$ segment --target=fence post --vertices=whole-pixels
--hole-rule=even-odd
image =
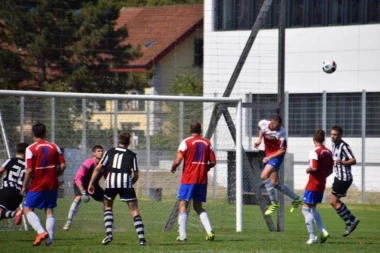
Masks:
[[[361,119],[362,131],[362,151],[361,149],[362,154],[362,158],[361,165],[362,163],[361,170],[362,177],[361,194],[361,200],[363,205],[365,202],[365,163],[366,161],[365,156],[366,132],[366,92],[364,89],[362,92],[362,115]]]

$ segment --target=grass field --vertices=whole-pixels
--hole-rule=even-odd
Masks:
[[[318,207],[326,226],[331,236],[325,244],[305,245],[308,238],[303,216],[300,209],[295,213],[289,213],[289,207],[285,207],[285,232],[269,232],[261,223],[254,225],[250,221],[255,220],[261,215],[256,207],[244,206],[244,223],[243,232],[235,233],[233,216],[230,224],[220,225],[215,219],[216,214],[219,210],[216,205],[211,204],[207,206],[210,218],[212,224],[218,224],[214,229],[216,236],[215,241],[211,242],[205,241],[205,234],[193,211],[190,225],[188,231],[188,241],[184,243],[175,242],[177,235],[177,228],[173,228],[170,232],[163,232],[163,228],[173,203],[164,201],[156,203],[140,201],[140,207],[145,225],[147,240],[150,246],[144,247],[139,246],[130,215],[126,213],[125,206],[120,203],[115,206],[115,224],[114,241],[106,246],[102,246],[101,241],[105,235],[102,220],[102,214],[98,203],[93,202],[89,205],[84,207],[78,214],[71,230],[67,232],[62,230],[67,210],[56,209],[57,224],[54,245],[48,248],[43,244],[38,247],[31,246],[35,236],[35,231],[0,231],[0,252],[24,253],[41,252],[89,252],[93,253],[116,252],[320,252],[380,252],[380,205],[347,204],[349,208],[361,221],[356,231],[346,238],[341,236],[344,231],[344,224],[328,204],[323,204]],[[151,217],[144,212],[151,204],[162,205],[162,213],[156,213]],[[98,219],[90,220],[85,217],[95,215]],[[5,221],[0,221],[0,225]]]

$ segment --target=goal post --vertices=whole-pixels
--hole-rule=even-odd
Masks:
[[[151,198],[150,194],[154,191],[159,194],[159,189],[166,181],[158,182],[160,175],[166,173],[154,167],[165,167],[169,170],[168,162],[173,160],[180,141],[178,137],[188,135],[172,133],[167,121],[176,122],[183,122],[185,129],[188,129],[189,120],[198,119],[202,124],[203,129],[207,129],[207,119],[213,116],[212,109],[217,105],[221,105],[233,111],[231,118],[236,127],[235,141],[231,137],[225,125],[218,134],[228,141],[228,144],[218,144],[217,155],[223,157],[219,167],[228,167],[225,159],[227,152],[232,150],[236,153],[235,164],[235,199],[227,206],[236,205],[232,212],[224,215],[229,219],[234,215],[235,224],[234,229],[239,232],[243,230],[243,176],[242,145],[242,102],[241,98],[219,97],[143,95],[81,93],[22,91],[0,90],[0,97],[15,98],[15,103],[24,104],[22,115],[18,118],[14,112],[5,112],[15,114],[14,122],[7,122],[14,132],[23,130],[25,134],[26,141],[31,140],[31,126],[38,121],[43,122],[48,126],[50,140],[54,139],[57,144],[62,147],[72,170],[66,171],[62,183],[64,189],[61,189],[62,204],[59,208],[58,220],[65,220],[73,196],[66,188],[72,189],[72,181],[78,165],[91,154],[89,150],[94,143],[101,143],[106,150],[114,145],[117,135],[122,131],[133,131],[131,149],[138,154],[139,163],[143,160],[141,167],[141,174],[136,190],[139,195]],[[225,195],[230,186],[226,185],[226,175],[223,175],[223,179],[209,180],[217,184],[209,186],[216,195]],[[161,146],[160,155],[157,162],[155,160],[152,147],[154,143]],[[177,116],[180,103],[184,103],[185,112]],[[178,191],[179,178],[176,178],[176,187],[170,190],[171,194]],[[169,110],[173,110],[166,114],[166,118],[161,117],[157,114]],[[166,130],[170,138],[162,139],[157,137],[163,135]],[[78,214],[82,219],[88,219],[84,210],[82,215],[80,210]],[[162,154],[170,149],[172,155],[165,158]],[[217,226],[224,227],[227,223],[220,220]],[[211,205],[215,203],[220,204],[219,200],[210,200]],[[81,209],[86,210],[86,204],[81,203]],[[138,101],[143,104],[143,109],[139,109]],[[218,171],[216,177],[226,173]],[[143,135],[146,141],[141,145]],[[142,130],[135,130],[144,125]],[[171,206],[176,198],[172,198]],[[25,122],[20,123],[21,117]],[[140,150],[139,146],[146,148]],[[223,201],[224,206],[226,196]],[[177,104],[171,107],[173,103]]]

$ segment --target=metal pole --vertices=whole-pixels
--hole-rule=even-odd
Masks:
[[[217,193],[216,189],[217,183],[217,169],[215,166],[213,169],[213,198],[216,199],[217,197]],[[216,127],[213,136],[213,146],[215,153],[217,149],[217,125]],[[214,97],[217,97],[217,93],[214,93]],[[218,166],[217,164],[216,166]]]
[[[146,160],[147,158],[146,165],[146,179],[147,185],[146,192],[147,196],[149,196],[150,180],[150,158],[151,156],[150,149],[151,151],[150,142],[150,101],[146,101],[146,118],[147,116],[146,123],[146,156],[147,154]]]
[[[252,149],[252,120],[253,122],[252,115],[252,106],[250,106],[247,110],[247,120],[248,124],[247,125],[248,143],[248,150],[251,151]],[[253,101],[252,93],[250,92],[249,91],[248,98],[248,103],[252,105]]]
[[[55,98],[53,98],[55,97],[51,98],[51,142],[55,143]]]
[[[362,92],[362,116],[361,120],[362,130],[362,151],[361,149],[362,154],[362,158],[361,165],[362,163],[361,170],[362,178],[361,195],[361,200],[363,205],[365,202],[365,165],[366,161],[365,156],[366,150],[365,146],[366,146],[366,102],[366,92],[364,89]]]
[[[82,99],[82,148],[81,146],[82,150],[84,156],[87,157],[87,153],[86,140],[87,137],[86,132],[86,126],[87,112],[86,103],[86,99]]]
[[[117,145],[118,129],[118,123],[117,119],[118,115],[118,100],[114,100],[114,127],[113,131],[114,130],[113,134],[114,144],[115,148]]]
[[[24,142],[24,120],[25,122],[24,118],[25,114],[24,109],[24,97],[21,97],[20,100],[20,142]]]
[[[243,156],[242,147],[242,103],[241,99],[237,105],[236,126],[236,231],[241,232],[243,228],[243,210],[242,212],[243,204],[243,167],[242,154]]]
[[[322,104],[322,129],[325,131],[327,131],[327,94],[325,90],[323,91]]]
[[[279,104],[278,105],[278,113],[284,118],[284,111],[285,103],[284,105],[285,91],[285,40],[286,32],[285,34],[286,22],[286,8],[287,0],[281,0],[281,7],[279,21],[278,47],[278,100]],[[279,194],[279,198],[280,208],[279,212],[277,213],[278,217],[277,222],[277,227],[278,231],[284,231],[284,198],[283,194]],[[284,164],[282,164],[281,169],[279,174],[280,178],[280,182],[284,182]]]

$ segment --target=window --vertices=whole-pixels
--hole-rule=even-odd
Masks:
[[[294,137],[309,137],[313,134],[314,130],[318,128],[322,128],[322,94],[289,94],[289,112],[288,127],[287,131],[289,136]]]
[[[325,1],[321,0],[310,0],[309,4],[310,8],[309,15],[309,25],[312,26],[322,26],[324,23],[324,14],[323,16],[324,5]]]
[[[252,8],[251,10],[252,5],[250,3],[253,1],[249,0],[236,0],[236,6],[237,4],[236,12],[237,24],[237,28],[238,30],[251,29],[251,23],[252,23],[250,19],[252,18]]]
[[[368,23],[379,23],[380,21],[380,0],[368,0],[368,4],[367,13]]]
[[[343,23],[343,0],[335,0],[330,2],[329,10],[330,16],[329,15],[330,21],[329,19],[329,24],[334,25],[342,25]]]
[[[292,0],[294,1],[289,1],[291,2],[290,15],[290,26],[293,27],[299,27],[304,26],[304,6],[305,8],[304,1],[306,0]]]
[[[363,23],[362,20],[363,19],[362,10],[364,2],[363,0],[348,0],[348,6],[347,24],[356,24]]]
[[[330,94],[327,94],[327,109],[326,118],[327,126],[330,127],[334,125],[340,125],[344,130],[344,136],[349,137],[356,137],[361,136],[361,93],[341,93],[339,94],[334,93]]]
[[[203,39],[201,38],[196,38],[194,41],[194,66],[197,67],[202,67],[203,65]]]
[[[366,93],[366,136],[369,137],[380,137],[379,117],[380,105],[380,92],[375,92],[371,93]]]
[[[218,0],[216,6],[216,18],[215,22],[216,26],[216,30],[230,30],[235,29],[233,21],[234,21],[234,5],[233,7],[234,0]]]

